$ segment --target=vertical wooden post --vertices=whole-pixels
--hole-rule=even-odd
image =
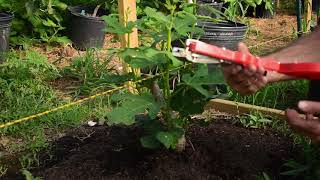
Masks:
[[[137,20],[136,1],[137,0],[118,0],[118,9],[120,17],[120,20],[124,26],[127,26],[128,22]],[[123,47],[134,48],[139,46],[138,39],[138,33],[136,28],[134,28],[132,33],[120,36],[121,46]],[[123,68],[125,73],[128,73],[133,72],[136,76],[140,76],[140,69],[133,69],[128,66],[124,61],[123,64]],[[132,93],[137,93],[136,86],[132,82],[128,82],[126,85],[128,86],[128,90]]]
[[[136,1],[137,0],[118,0],[118,7],[120,18],[121,23],[126,26],[129,21],[135,21],[137,20]],[[138,41],[138,33],[136,27],[131,34],[130,32],[130,35],[124,35],[120,37],[120,39],[122,47],[127,47],[132,48],[137,47],[139,46]],[[124,70],[124,71],[128,73],[133,71],[137,76],[140,74],[140,70],[138,69],[133,69],[133,70],[130,68],[125,63],[123,64]]]
[[[277,3],[276,8],[279,9],[281,8],[280,1],[281,0],[277,0]]]
[[[120,18],[121,22],[125,25],[127,25],[127,22],[132,21],[136,21],[137,19],[136,4],[136,0],[118,0],[118,5]],[[129,38],[127,35],[122,36],[121,39],[121,43],[123,47],[128,47],[128,44],[130,48],[137,47],[138,47],[138,34],[137,29],[134,29],[132,33],[131,33]],[[129,45],[128,43],[129,41]]]
[[[307,32],[309,32],[311,27],[312,13],[312,0],[307,0],[307,11],[305,17],[305,19],[307,27]]]

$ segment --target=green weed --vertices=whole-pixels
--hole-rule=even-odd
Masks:
[[[36,153],[31,153],[33,154],[23,155],[19,158],[19,161],[22,169],[30,169],[34,167],[39,166],[40,162],[39,163],[39,159]]]
[[[73,60],[71,65],[63,69],[62,72],[64,78],[71,78],[77,81],[81,81],[81,86],[74,90],[76,95],[85,95],[92,94],[108,89],[125,82],[132,78],[131,74],[121,76],[116,70],[113,66],[111,66],[110,62],[113,56],[111,55],[104,59],[100,58],[98,54],[98,50],[94,49],[87,49],[85,56],[77,57]]]
[[[269,125],[271,125],[272,121],[273,120],[267,119],[269,118],[264,117],[264,115],[258,112],[252,112],[252,113],[242,116],[241,116],[239,120],[241,124],[245,127],[254,128],[264,128]]]
[[[264,172],[263,171],[262,175],[257,177],[257,180],[271,180],[270,176],[266,173]]]
[[[23,175],[25,176],[26,180],[41,180],[41,178],[39,177],[34,177],[32,174],[32,173],[25,169],[23,169],[22,172]]]

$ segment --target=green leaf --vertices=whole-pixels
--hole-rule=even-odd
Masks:
[[[187,13],[182,11],[178,13],[176,18],[174,20],[174,28],[180,35],[185,36],[190,32],[193,32],[194,29],[193,26],[197,21],[197,19],[193,14]]]
[[[143,147],[153,149],[159,148],[160,146],[160,142],[153,136],[146,136],[141,138],[140,137],[140,141]]]
[[[182,77],[182,81],[187,85],[195,89],[201,93],[203,95],[208,98],[212,96],[212,94],[207,90],[203,87],[206,86],[216,84],[224,84],[224,79],[223,75],[221,71],[216,71],[216,73],[210,75],[208,72],[208,67],[205,65],[199,64],[193,75],[191,74],[186,74]]]
[[[267,175],[264,171],[263,174],[263,176],[264,180],[271,180],[271,179],[268,175],[268,173]]]
[[[119,56],[123,59],[124,59],[126,63],[128,63],[131,67],[136,68],[144,68],[152,66],[154,66],[166,63],[167,62],[166,59],[167,59],[164,52],[157,50],[153,48],[144,47],[140,47],[138,48],[128,48],[119,53]]]
[[[157,115],[160,110],[160,105],[155,101],[153,96],[150,94],[145,94],[137,95],[129,94],[117,95],[112,98],[113,101],[120,101],[119,106],[115,108],[109,113],[107,113],[108,123],[109,125],[118,124],[131,125],[135,123],[135,117],[137,114],[141,114],[146,112],[147,111],[151,119],[155,119]]]
[[[204,107],[208,100],[208,98],[203,95],[193,88],[189,87],[185,85],[182,85],[177,87],[173,94],[176,94],[170,99],[172,109],[179,112],[180,113],[182,117],[186,117],[190,115],[203,113],[202,112],[204,111]],[[180,92],[178,93],[175,92]]]
[[[68,37],[64,36],[60,37],[58,36],[54,36],[53,38],[52,36],[51,42],[54,42],[64,45],[71,43],[71,41]]]
[[[157,133],[156,138],[168,149],[170,148],[175,149],[178,142],[181,137],[183,136],[184,132],[182,129],[176,129],[171,131],[165,132],[166,131],[159,132]]]
[[[62,10],[66,10],[68,6],[68,5],[59,1],[54,1],[54,6],[55,6]]]
[[[157,10],[153,8],[147,7],[144,11],[148,17],[152,18],[158,21],[158,23],[165,24],[169,24],[170,22],[170,16],[167,16],[162,13],[163,12],[158,12]]]
[[[107,26],[104,30],[104,32],[114,33],[117,34],[121,35],[130,33],[134,30],[131,30],[135,27],[135,23],[133,22],[128,22],[128,25],[126,27],[122,25],[119,21],[119,16],[115,14],[112,14],[108,16],[102,16],[101,18],[106,22]]]
[[[23,169],[22,172],[23,175],[25,176],[26,180],[40,180],[40,178],[39,177],[35,177],[32,175],[33,174],[28,171],[29,170]]]
[[[174,56],[173,55],[171,52],[165,52],[167,57],[171,60],[171,63],[173,67],[178,67],[183,65],[185,63]]]

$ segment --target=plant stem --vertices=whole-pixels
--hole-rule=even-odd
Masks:
[[[92,17],[96,17],[99,9],[101,7],[100,3],[99,6],[98,4],[94,10],[93,15],[92,13]]]
[[[170,107],[170,63],[167,63],[165,69],[164,79],[165,83],[164,88],[165,95],[167,102],[167,107]],[[172,31],[171,33],[172,27],[172,22],[168,28],[168,34],[167,45],[167,49],[166,51],[170,53],[172,48],[171,49]]]
[[[164,114],[168,129],[170,129],[174,127],[174,123],[172,120],[172,116],[171,105],[170,98],[171,100],[170,83],[170,62],[167,62],[164,69],[164,74],[163,78],[164,82],[164,93],[166,101],[166,105]],[[174,10],[171,10],[171,21],[169,25],[167,27],[167,38],[166,51],[169,53],[171,53],[172,49],[171,45],[172,37],[172,32],[174,17]]]

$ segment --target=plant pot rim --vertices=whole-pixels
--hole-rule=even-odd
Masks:
[[[10,21],[14,18],[14,14],[12,13],[1,11],[0,12],[0,22],[5,21]]]
[[[75,6],[68,6],[68,11],[73,15],[79,17],[84,18],[95,21],[103,21],[103,18],[102,20],[101,16],[94,17],[82,15],[81,12],[77,12],[76,10],[79,9],[86,9],[90,8],[94,9],[96,7],[90,6],[81,5],[77,5]],[[106,13],[105,15],[107,15]]]
[[[242,23],[230,21],[220,21],[216,23],[217,22],[207,21],[198,21],[197,25],[198,27],[202,27],[210,29],[235,29],[233,28],[242,29],[247,29],[248,26]],[[222,26],[224,25],[232,25],[230,26]]]
[[[203,2],[199,1],[199,4],[204,5],[222,5],[225,3],[221,2]]]

